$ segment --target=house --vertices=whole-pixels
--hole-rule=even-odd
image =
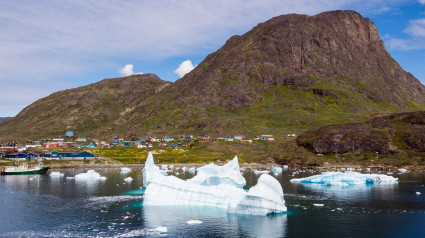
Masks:
[[[240,141],[245,142],[252,143],[252,139],[250,138],[244,138]]]
[[[138,149],[146,148],[148,147],[144,144],[138,144]]]
[[[220,136],[216,138],[218,139],[216,140],[225,140],[225,136]]]
[[[65,134],[66,137],[73,137],[74,135],[73,131],[67,131]]]
[[[17,152],[13,152],[15,153],[6,153],[5,158],[6,159],[18,161],[25,161],[27,158],[26,154]]]
[[[65,159],[69,160],[78,159],[86,159],[90,158],[92,159],[96,157],[92,154],[84,151],[59,151],[61,152],[55,151],[51,151],[53,152],[47,153],[45,154],[45,158],[48,159]]]
[[[171,148],[175,149],[176,147],[177,149],[177,145],[174,143],[172,143],[171,146]]]
[[[131,143],[128,141],[124,141],[124,147],[127,148],[131,147]]]
[[[243,138],[243,136],[234,136],[234,140],[242,140]]]
[[[186,141],[189,142],[192,140],[192,137],[186,137]]]
[[[167,142],[175,141],[174,140],[174,138],[166,136],[165,136],[163,140]]]
[[[58,137],[51,139],[54,141],[64,141],[64,138]]]
[[[86,147],[94,148],[98,147],[92,142],[90,142]]]
[[[156,137],[152,138],[151,137],[151,142],[160,142],[160,139]]]
[[[274,139],[273,135],[262,135],[260,138],[260,140],[270,141],[274,141]]]
[[[167,142],[164,141],[160,143],[159,146],[161,148],[162,148],[167,146]]]
[[[178,141],[177,144],[179,146],[183,145],[183,142],[182,141]]]
[[[79,142],[86,142],[87,140],[88,139],[81,137],[76,138],[76,141]]]
[[[235,140],[234,139],[233,137],[225,137],[225,141],[231,142]]]

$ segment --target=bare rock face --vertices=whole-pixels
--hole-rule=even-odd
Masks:
[[[244,35],[231,37],[221,49],[210,55],[190,73],[176,82],[173,87],[183,89],[185,93],[176,100],[181,104],[196,103],[205,106],[233,109],[242,108],[257,103],[261,98],[261,93],[274,85],[317,86],[319,90],[322,83],[332,83],[367,95],[370,100],[377,102],[385,102],[404,107],[406,102],[414,101],[425,106],[425,87],[410,74],[404,71],[388,53],[375,25],[368,19],[353,11],[333,11],[311,16],[294,14],[279,16],[258,25]]]
[[[310,130],[300,135],[297,139],[298,145],[305,147],[315,153],[327,154],[366,151],[377,152],[381,154],[397,153],[403,150],[409,150],[419,152],[425,152],[425,111],[417,112],[393,114],[389,116],[376,118],[366,123],[346,124],[325,126],[316,130]],[[401,143],[398,138],[402,138]]]

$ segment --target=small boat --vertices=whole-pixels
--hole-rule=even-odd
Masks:
[[[46,173],[49,168],[49,167],[40,162],[39,164],[34,166],[30,166],[26,163],[23,163],[17,166],[7,166],[1,169],[1,175],[16,175],[35,174],[46,174]]]

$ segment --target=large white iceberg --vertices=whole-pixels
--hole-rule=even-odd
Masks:
[[[397,183],[398,179],[391,176],[386,175],[374,174],[364,174],[356,172],[326,172],[324,173],[304,178],[294,179],[289,180],[294,183],[315,184],[321,184],[329,186],[343,186],[365,184],[388,183]]]
[[[287,211],[284,200],[282,187],[278,181],[270,175],[264,174],[258,180],[257,184],[246,192],[239,186],[245,182],[240,180],[242,176],[238,170],[239,175],[235,173],[235,168],[240,168],[233,163],[237,163],[237,159],[230,162],[230,165],[221,166],[213,166],[209,165],[199,168],[200,174],[198,178],[194,177],[191,181],[185,181],[173,176],[164,176],[153,162],[153,156],[149,153],[143,172],[143,183],[146,188],[143,204],[145,206],[208,206],[217,207],[225,209],[230,213],[261,215],[266,215],[270,213],[281,213]],[[226,173],[229,177],[222,175]],[[228,169],[233,171],[226,171]]]
[[[212,163],[201,167],[197,169],[197,175],[191,179],[188,180],[189,182],[207,186],[223,184],[229,184],[239,188],[241,188],[246,185],[246,179],[241,175],[237,155],[230,162],[223,166],[218,166]]]

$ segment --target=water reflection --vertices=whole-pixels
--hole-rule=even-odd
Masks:
[[[176,236],[197,237],[201,235],[206,237],[210,236],[243,237],[282,237],[286,235],[287,218],[287,214],[281,214],[265,216],[255,216],[243,215],[227,214],[226,210],[210,207],[167,207],[145,206],[142,209],[142,215],[146,228],[151,229],[161,226],[168,227],[168,232]],[[201,221],[201,224],[187,224],[186,221],[194,220]]]

